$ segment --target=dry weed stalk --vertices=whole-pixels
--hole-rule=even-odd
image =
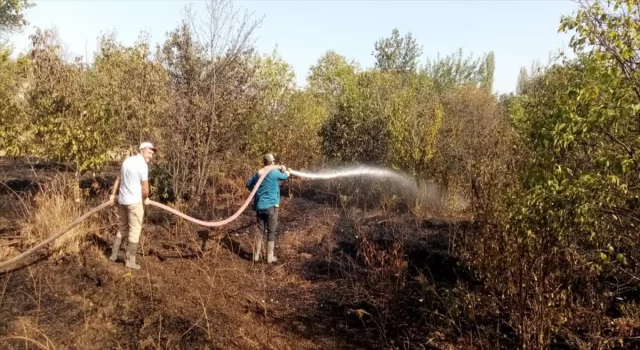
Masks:
[[[11,278],[12,274],[10,271],[7,275],[6,282],[5,282],[2,290],[2,294],[0,294],[0,305],[1,307],[4,300],[4,298],[7,288],[7,287]]]
[[[198,291],[198,296],[203,312],[202,314],[199,318],[194,324],[200,328],[207,333],[207,337],[209,341],[212,341],[211,326],[210,324],[206,306],[202,297],[200,293]],[[198,324],[198,322],[204,317],[206,324],[206,329]]]
[[[41,273],[38,269],[35,276],[33,270],[30,266],[28,269],[29,276],[32,282],[33,289],[34,295],[33,299],[37,307],[36,312],[36,325],[39,324],[40,315],[41,309],[42,287]]]
[[[21,224],[21,237],[23,245],[31,245],[45,239],[57,230],[67,225],[88,210],[86,204],[81,201],[75,201],[77,184],[63,176],[59,176],[43,186],[41,191],[34,196],[33,200],[34,204],[32,208],[25,209],[23,220]],[[87,233],[96,229],[95,221],[90,219],[81,223],[51,244],[52,257],[57,260],[63,257],[77,253]]]
[[[36,346],[40,349],[50,350],[55,350],[56,348],[54,344],[44,331],[41,330],[36,327],[26,325],[24,321],[25,320],[21,320],[24,335],[10,335],[0,339],[2,339],[5,341],[5,345],[13,348],[9,343],[10,340],[23,340],[25,349],[29,349],[29,344],[32,344]],[[35,338],[29,334],[35,332],[36,336],[40,336],[44,339],[44,343]],[[34,331],[29,333],[28,330]]]

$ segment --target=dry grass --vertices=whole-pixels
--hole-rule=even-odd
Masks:
[[[12,240],[0,239],[0,261],[3,261],[7,260],[12,257],[19,254],[19,251],[13,246],[17,244],[16,240]]]
[[[42,298],[43,294],[43,271],[28,267],[27,272],[33,293],[29,293],[27,288],[23,293],[33,304],[33,312],[28,316],[21,316],[9,322],[9,329],[13,331],[7,334],[3,334],[0,338],[0,348],[13,349],[14,346],[27,349],[34,347],[40,349],[56,349],[54,344],[46,333],[44,329],[40,327],[41,314],[43,310]],[[0,305],[2,307],[7,287],[12,276],[10,272],[6,278],[0,295]]]
[[[45,239],[66,226],[90,209],[79,196],[79,190],[73,180],[63,176],[58,176],[44,186],[41,191],[37,193],[33,199],[33,206],[24,209],[23,220],[20,226],[22,243],[26,245],[33,245]],[[72,229],[51,244],[52,257],[56,259],[78,253],[87,233],[96,229],[95,221],[89,218]]]

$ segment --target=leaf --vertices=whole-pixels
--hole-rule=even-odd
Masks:
[[[601,251],[600,254],[600,259],[604,262],[608,261],[607,260],[607,258],[606,254],[602,253]]]

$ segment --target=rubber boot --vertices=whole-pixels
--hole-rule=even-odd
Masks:
[[[277,261],[277,259],[274,255],[274,241],[270,241],[268,242],[267,243],[267,261],[268,263],[272,263]]]
[[[129,242],[127,246],[126,255],[126,261],[125,266],[129,268],[137,270],[141,267],[135,263],[136,255],[138,244],[139,243],[133,243]]]
[[[116,237],[116,238],[112,246],[111,252],[111,256],[109,258],[110,261],[117,261],[118,256],[122,240],[122,237]]]
[[[255,242],[253,254],[253,260],[254,262],[258,262],[260,259],[261,253],[262,239],[257,238],[256,240],[255,238]]]

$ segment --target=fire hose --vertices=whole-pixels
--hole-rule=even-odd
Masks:
[[[236,219],[247,207],[257,191],[261,183],[268,173],[272,170],[281,168],[278,166],[266,166],[258,171],[260,176],[249,195],[243,204],[233,215],[222,221],[203,221],[187,215],[167,206],[149,199],[148,204],[162,209],[196,224],[206,227],[217,227],[225,225]],[[6,261],[0,263],[0,270],[17,262],[36,252],[43,247],[52,242],[94,214],[106,208],[113,206],[114,202],[110,200],[92,209],[76,219],[69,225],[61,229],[45,240],[24,252]]]

